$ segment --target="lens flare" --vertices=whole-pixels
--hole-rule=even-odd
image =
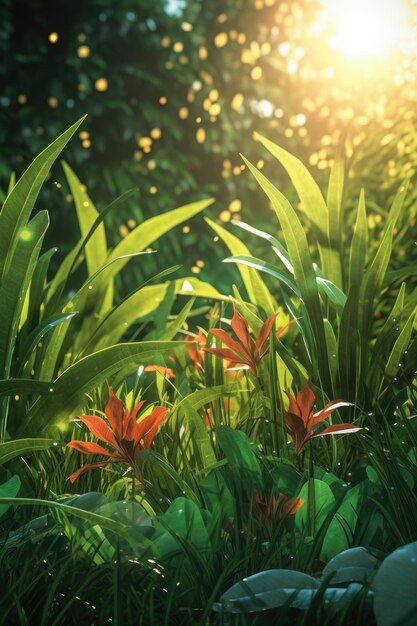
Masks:
[[[353,60],[381,58],[397,50],[401,50],[413,35],[410,17],[410,9],[400,0],[322,0],[327,20],[333,33],[329,42],[331,46]]]

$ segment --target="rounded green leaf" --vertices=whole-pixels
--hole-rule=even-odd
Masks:
[[[331,576],[328,584],[337,584],[349,582],[365,582],[372,578],[382,561],[385,555],[381,552],[375,549],[370,549],[363,547],[356,547],[343,551],[331,559],[323,570],[323,577]]]
[[[186,550],[185,546],[189,546],[199,550],[207,550],[210,546],[209,537],[200,510],[194,502],[184,497],[179,497],[174,500],[168,509],[159,519],[155,529],[155,536],[153,540],[153,552],[156,557],[162,559],[171,557]]]
[[[378,626],[415,626],[417,613],[417,596],[416,592],[417,570],[417,542],[413,542],[396,550],[385,559],[378,571],[373,584],[375,594],[374,601],[374,611]]]
[[[298,590],[315,590],[318,586],[317,581],[310,576],[301,572],[283,569],[275,569],[261,572],[240,581],[227,590],[221,597],[220,602],[213,605],[213,610],[235,613],[247,613],[268,610],[289,604],[292,598],[296,597]]]
[[[335,498],[330,487],[323,481],[314,478],[315,523],[314,525],[317,532],[324,523],[335,504]],[[295,515],[295,521],[297,528],[301,531],[303,530],[307,522],[309,491],[309,483],[306,482],[297,496],[305,501],[305,505],[299,509]]]

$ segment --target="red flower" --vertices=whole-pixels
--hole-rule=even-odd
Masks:
[[[264,495],[254,489],[255,500],[253,505],[252,514],[258,514],[261,522],[263,535],[266,540],[272,528],[273,524],[280,521],[289,515],[294,515],[301,507],[304,503],[304,500],[297,498],[288,498],[281,492],[276,496],[271,494],[268,498]],[[248,503],[243,503],[243,508],[245,512],[250,513],[250,507]],[[223,529],[228,532],[223,525]]]
[[[204,356],[202,352],[202,348],[206,345],[207,338],[201,330],[199,330],[198,335],[188,335],[184,338],[188,345],[186,346],[188,354],[195,367],[202,370],[204,367]]]
[[[335,434],[345,434],[359,431],[361,428],[352,424],[346,423],[331,425],[320,432],[315,434],[313,428],[324,420],[336,409],[345,406],[352,406],[351,403],[339,400],[335,400],[329,403],[319,412],[313,413],[316,396],[312,390],[310,381],[309,379],[302,390],[298,392],[297,398],[286,392],[290,402],[288,410],[284,412],[284,419],[289,433],[295,444],[295,454],[299,455],[304,445],[311,439],[321,436]]]
[[[74,441],[70,442],[66,445],[75,449],[84,454],[98,454],[110,457],[108,461],[84,465],[71,475],[69,480],[73,483],[85,471],[92,468],[103,467],[116,462],[125,462],[135,470],[135,455],[141,450],[149,448],[160,425],[164,421],[168,409],[160,406],[155,407],[152,412],[137,423],[136,417],[138,412],[142,407],[145,401],[141,401],[131,412],[127,410],[122,401],[116,397],[110,386],[109,395],[109,400],[105,408],[105,414],[110,427],[104,419],[93,415],[84,415],[80,416],[81,421],[85,424],[92,434],[111,447],[111,451],[96,443],[92,442]]]
[[[271,494],[268,499],[257,491],[255,489],[255,499],[263,522],[270,526],[272,522],[280,521],[282,519],[287,515],[294,515],[301,507],[304,503],[304,500],[297,498],[287,498],[284,494],[280,492],[277,497]]]
[[[255,342],[251,338],[249,334],[248,321],[239,314],[234,304],[234,313],[231,323],[231,327],[238,339],[237,341],[230,337],[226,331],[221,329],[213,329],[209,332],[226,344],[227,348],[203,348],[203,350],[211,353],[219,357],[230,360],[233,364],[246,366],[254,376],[257,376],[257,369],[261,360],[269,352],[269,335],[273,326],[275,319],[279,313],[269,316],[262,326]],[[280,336],[292,322],[281,328],[275,335]]]
[[[156,365],[149,365],[144,368],[144,371],[150,372],[153,371],[159,372],[161,374],[165,377],[170,378],[175,378],[176,376],[172,368]]]

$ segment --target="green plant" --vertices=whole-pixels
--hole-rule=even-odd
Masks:
[[[312,228],[325,230],[317,253],[308,242],[296,212],[260,177],[276,203],[287,243],[241,223],[244,229],[269,241],[284,268],[273,267],[251,255],[245,245],[216,223],[210,223],[237,260],[245,292],[234,287],[231,298],[193,277],[165,281],[175,268],[158,273],[119,302],[114,290],[121,269],[171,226],[204,209],[206,202],[189,205],[144,222],[108,251],[103,219],[123,197],[98,214],[73,170],[63,165],[74,199],[82,238],[50,279],[49,253],[40,254],[41,234],[29,255],[33,223],[29,216],[34,195],[59,145],[41,154],[20,182],[13,183],[0,219],[11,236],[0,238],[4,251],[1,288],[8,306],[1,311],[11,330],[0,388],[5,441],[0,444],[1,481],[0,492],[0,588],[5,590],[0,602],[5,623],[73,624],[80,623],[232,625],[276,623],[303,626],[411,625],[415,610],[414,592],[417,506],[416,389],[411,367],[416,348],[412,321],[416,302],[403,285],[394,301],[388,287],[397,284],[398,275],[388,271],[382,281],[403,191],[388,216],[389,228],[380,241],[370,244],[366,237],[364,205],[361,200],[352,239],[341,237],[344,250],[326,241],[325,217],[330,220],[330,202]],[[364,334],[356,345],[358,372],[342,360],[347,306]],[[306,200],[319,201],[319,191],[299,162],[280,152]],[[330,394],[347,384],[342,372],[354,374],[355,389],[338,401]],[[332,172],[330,198],[340,198],[340,161]],[[258,269],[280,279],[282,288],[273,295]],[[78,452],[104,457],[80,468]],[[342,406],[356,422],[345,424],[333,412]],[[375,255],[363,277],[357,261]],[[277,333],[272,329],[279,310],[283,327]],[[404,307],[400,331],[390,332]],[[320,437],[357,431],[354,437]],[[188,295],[185,306],[176,302],[179,295]],[[207,299],[198,308],[192,295]],[[379,292],[379,304],[365,301]],[[66,446],[61,444],[60,427],[65,429]],[[313,262],[321,256],[322,273]],[[101,472],[84,471],[99,465]],[[21,276],[20,289],[12,281]]]
[[[371,412],[375,401],[393,404],[397,394],[405,390],[410,381],[414,348],[412,333],[416,310],[417,291],[413,290],[405,299],[407,283],[403,282],[393,305],[388,308],[381,296],[389,290],[392,277],[387,272],[391,255],[396,224],[402,209],[407,188],[407,182],[402,184],[388,214],[385,230],[373,256],[368,258],[368,231],[364,194],[361,193],[352,237],[345,237],[343,227],[344,165],[341,159],[336,160],[330,177],[327,203],[324,199],[318,186],[304,165],[297,159],[267,139],[257,136],[258,140],[281,162],[291,177],[299,197],[303,212],[310,222],[320,261],[320,268],[313,261],[307,236],[298,215],[289,202],[259,170],[246,160],[246,164],[268,197],[279,219],[286,245],[282,245],[276,238],[244,224],[237,224],[252,233],[269,241],[281,265],[276,266],[247,254],[237,254],[225,260],[247,266],[271,275],[280,282],[280,292],[289,311],[297,317],[310,372],[319,374],[322,387],[327,395],[345,398]],[[375,321],[376,317],[382,317],[383,323]],[[380,305],[381,299],[384,304],[383,311]]]
[[[74,195],[81,234],[80,240],[64,259],[57,272],[51,279],[47,276],[50,260],[56,249],[40,254],[49,219],[45,210],[30,216],[42,184],[56,158],[81,124],[81,119],[64,133],[39,155],[21,178],[11,187],[0,214],[0,294],[1,302],[0,360],[1,430],[0,459],[4,462],[16,455],[52,446],[58,431],[85,400],[85,394],[115,375],[121,380],[140,364],[157,360],[159,355],[181,346],[171,342],[192,307],[192,299],[171,323],[166,323],[176,294],[192,291],[194,295],[206,294],[204,284],[190,277],[187,284],[188,291],[183,291],[184,279],[168,283],[139,286],[120,303],[114,302],[113,284],[122,268],[134,258],[147,253],[148,246],[175,225],[204,209],[211,201],[201,201],[150,219],[137,227],[112,250],[108,250],[103,220],[108,213],[116,208],[131,192],[124,195],[99,214],[72,170],[64,163],[64,168]],[[152,336],[158,341],[129,342],[129,330],[137,321],[151,315],[159,307]],[[70,286],[73,276],[83,276],[82,285],[74,293]],[[176,268],[170,268],[147,281],[167,275]],[[216,297],[217,292],[212,289],[208,292]]]
[[[111,387],[108,401],[105,408],[107,422],[98,416],[92,415],[81,415],[80,419],[94,435],[112,447],[112,452],[97,443],[73,440],[66,445],[85,454],[99,454],[108,457],[109,461],[84,465],[69,477],[72,483],[86,470],[97,467],[104,467],[111,463],[118,462],[128,463],[135,470],[135,456],[143,449],[149,448],[160,424],[165,420],[168,409],[163,407],[155,407],[138,424],[136,415],[146,401],[142,400],[131,412],[127,410],[120,399],[115,396]]]

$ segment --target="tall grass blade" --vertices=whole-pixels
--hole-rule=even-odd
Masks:
[[[27,223],[42,185],[53,164],[63,149],[86,117],[83,117],[62,134],[34,159],[32,163],[12,189],[4,202],[0,215],[0,283],[11,265],[15,248],[18,242],[17,233]]]
[[[310,346],[310,351],[313,360],[312,365],[313,370],[318,367],[323,385],[330,396],[332,390],[330,373],[327,356],[323,317],[321,309],[315,272],[313,267],[306,234],[294,210],[289,202],[259,170],[243,157],[246,164],[270,200],[274,208],[281,226],[286,243],[290,261],[294,269],[294,275],[314,333],[314,345]]]

